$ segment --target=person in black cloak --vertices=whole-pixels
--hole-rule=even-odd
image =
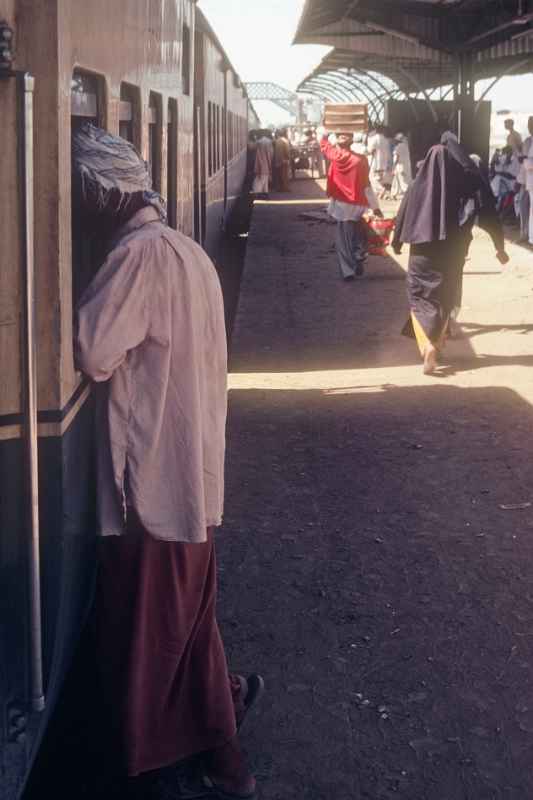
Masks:
[[[241,799],[255,796],[255,780],[246,767],[236,731],[263,687],[262,677],[230,675],[216,617],[215,527],[222,524],[226,406],[226,343],[223,302],[218,278],[211,260],[195,242],[166,225],[164,202],[152,189],[148,168],[131,143],[87,123],[73,134],[73,190],[77,208],[84,213],[86,225],[106,241],[106,257],[82,295],[77,308],[74,347],[77,368],[92,379],[97,409],[95,430],[97,531],[99,535],[99,558],[92,626],[102,695],[119,748],[123,774],[134,779],[193,756],[199,756],[203,772],[188,796]]]
[[[402,332],[406,335],[415,337],[424,361],[423,371],[426,375],[434,372],[453,312],[460,306],[463,268],[472,237],[472,229],[475,221],[489,233],[494,243],[498,260],[504,265],[509,260],[504,248],[503,231],[495,210],[494,197],[482,172],[450,132],[442,136],[442,143],[430,148],[403,200],[398,213],[392,245],[395,252],[399,254],[403,243],[411,244],[407,280],[407,291],[411,314]]]

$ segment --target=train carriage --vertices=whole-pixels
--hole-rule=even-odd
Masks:
[[[0,532],[0,780],[5,800],[19,797],[53,709],[90,605],[94,566],[93,410],[90,385],[73,367],[72,325],[74,305],[94,271],[100,243],[84,240],[71,207],[71,131],[88,119],[133,142],[151,165],[154,186],[167,198],[169,224],[200,241],[213,256],[245,175],[248,98],[214,33],[192,0],[90,0],[0,0],[0,121],[3,153],[0,162],[0,234],[2,241],[0,280]],[[35,346],[32,351],[31,260],[34,249]],[[36,363],[35,392],[31,382],[33,356]],[[33,419],[36,423],[37,449],[32,446]]]
[[[225,53],[221,44],[204,15],[197,8],[196,17],[195,64],[196,72],[195,86],[196,130],[195,142],[198,148],[195,161],[197,171],[199,192],[196,204],[195,237],[216,260],[220,231],[225,229],[230,219],[237,199],[241,192],[246,173],[246,158],[248,127],[247,119],[249,102],[246,91]]]

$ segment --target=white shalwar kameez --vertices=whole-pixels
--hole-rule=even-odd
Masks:
[[[370,177],[373,187],[383,191],[387,185],[392,184],[392,155],[391,142],[387,137],[380,133],[376,133],[368,139],[367,148],[370,155]]]
[[[395,146],[393,159],[394,167],[394,173],[395,185],[393,194],[404,195],[412,181],[412,174],[409,147],[407,141],[401,140]]]
[[[529,147],[529,151],[526,158],[522,163],[525,174],[525,188],[529,193],[529,197],[530,201],[529,206],[529,222],[528,239],[530,244],[533,245],[533,141]]]

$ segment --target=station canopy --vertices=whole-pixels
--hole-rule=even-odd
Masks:
[[[438,91],[443,98],[443,88],[457,86],[459,92],[473,93],[474,82],[486,78],[498,79],[504,75],[530,73],[533,69],[533,0],[306,0],[294,40],[295,44],[322,44],[334,48],[313,72],[300,83],[297,90],[310,92],[338,102],[364,97],[377,117],[385,99],[420,95],[430,99]]]

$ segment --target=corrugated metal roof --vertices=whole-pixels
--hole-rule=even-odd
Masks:
[[[456,81],[459,57],[472,55],[476,79],[498,75],[504,72],[527,73],[533,70],[533,2],[526,0],[306,0],[294,42],[331,45],[334,50],[307,79],[314,78],[339,66],[357,68],[380,72],[396,82],[407,93],[417,91],[416,86],[427,90]]]
[[[434,50],[450,53],[479,51],[511,40],[514,35],[533,27],[533,12],[528,10],[528,0],[306,0],[295,37],[294,43],[307,43],[320,41],[328,29],[328,35],[342,34],[348,22],[353,21],[364,26],[370,31],[381,31]]]

